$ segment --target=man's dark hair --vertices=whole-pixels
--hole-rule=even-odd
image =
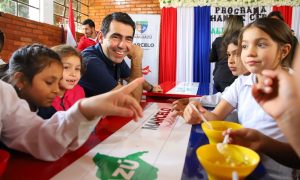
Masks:
[[[0,29],[0,52],[1,52],[4,45],[4,34]]]
[[[109,31],[109,29],[110,25],[113,20],[123,23],[127,25],[130,25],[133,29],[133,37],[135,33],[135,24],[133,20],[131,18],[127,13],[119,12],[115,12],[113,13],[108,15],[104,18],[102,22],[101,29],[100,29],[103,35],[106,36],[106,35]]]
[[[269,13],[267,17],[267,18],[271,18],[275,16],[276,17],[283,21],[284,21],[284,19],[282,13],[279,11],[273,11]]]
[[[95,24],[91,19],[87,19],[83,21],[82,24],[83,25],[89,25],[91,27],[95,28]]]

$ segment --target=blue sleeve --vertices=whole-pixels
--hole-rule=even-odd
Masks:
[[[120,78],[128,78],[130,75],[131,70],[130,69],[126,62],[125,63],[125,59],[120,65],[121,72],[120,73]]]
[[[107,68],[106,64],[102,61],[101,61],[95,56],[85,56],[84,58],[84,62],[86,67],[86,71],[84,74],[81,78],[79,83],[84,89],[86,96],[87,97],[88,97],[108,92],[110,91],[117,86],[117,82],[111,74]]]

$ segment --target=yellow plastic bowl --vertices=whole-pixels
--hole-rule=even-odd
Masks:
[[[233,153],[237,153],[245,159],[243,164],[233,166],[226,160],[227,156],[220,153],[217,149],[216,144],[208,144],[202,146],[198,148],[196,152],[198,159],[203,167],[206,171],[209,179],[211,180],[224,179],[224,180],[228,179],[232,179],[232,172],[235,171],[238,173],[239,179],[242,179],[249,175],[256,167],[259,163],[260,159],[259,155],[254,151],[248,148],[236,145],[232,145],[230,144],[227,146],[229,154]],[[232,157],[237,157],[233,155]]]
[[[224,138],[222,134],[222,132],[229,128],[232,128],[232,130],[235,130],[243,128],[243,126],[237,123],[230,122],[226,121],[209,121],[209,124],[210,122],[213,128],[214,129],[209,129],[205,123],[202,123],[202,128],[208,139],[211,144],[214,144],[222,142]]]

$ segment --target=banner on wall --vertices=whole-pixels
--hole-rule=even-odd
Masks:
[[[130,14],[131,18],[132,18],[136,25],[135,35],[134,38],[133,43],[142,47],[144,51],[143,53],[142,68],[143,74],[146,80],[152,84],[158,84],[158,77],[159,55],[159,49],[160,27],[160,15],[138,14]],[[130,60],[126,59],[126,63],[130,64]]]
[[[211,7],[211,42],[212,42],[216,39],[214,38],[221,36],[223,32],[224,24],[225,20],[227,19],[229,15],[239,15],[243,16],[244,21],[244,25],[246,25],[252,22],[258,18],[266,17],[272,10],[272,6],[265,7],[267,6],[253,7],[245,6],[243,7]]]

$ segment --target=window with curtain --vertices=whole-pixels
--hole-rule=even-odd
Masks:
[[[82,21],[88,18],[89,14],[88,10],[89,6],[89,0],[72,0],[72,5],[73,9],[74,19],[76,31],[81,32],[81,25]],[[53,10],[54,12],[54,25],[56,25],[60,26],[61,24],[64,25],[65,28],[68,22],[69,6],[69,0],[54,0],[53,4],[54,6]]]
[[[0,11],[12,14],[16,16],[18,16],[33,20],[38,21],[40,20],[40,0],[0,0]]]

